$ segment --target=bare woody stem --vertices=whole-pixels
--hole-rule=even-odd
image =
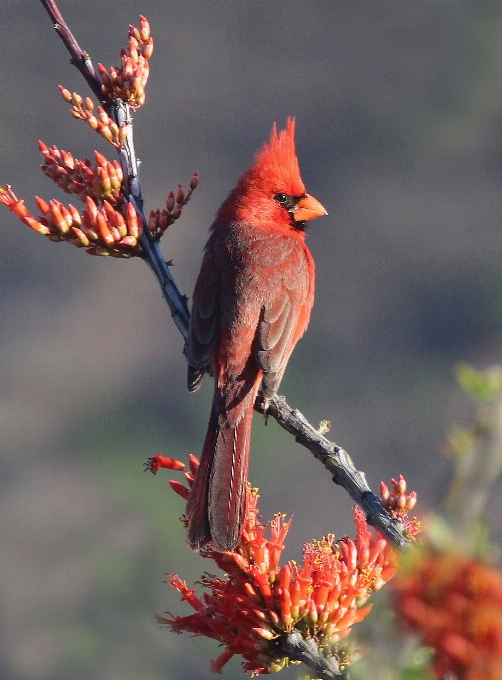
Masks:
[[[335,483],[345,488],[351,497],[366,513],[367,521],[396,545],[402,548],[408,546],[410,542],[403,532],[403,528],[399,520],[393,520],[383,508],[379,498],[372,492],[368,484],[364,473],[356,469],[350,457],[344,449],[327,439],[307,421],[300,411],[290,407],[282,396],[276,395],[268,403],[267,414],[273,417],[281,427],[295,436],[295,441],[308,449],[325,467],[332,474],[332,478]],[[260,412],[264,412],[262,403],[257,402],[255,409]]]
[[[42,4],[51,18],[55,29],[70,54],[72,64],[76,66],[87,82],[92,91],[99,100],[106,104],[101,91],[101,82],[96,76],[89,54],[81,49],[60,12],[55,0],[41,0]]]
[[[103,94],[100,81],[97,77],[89,55],[81,49],[60,12],[54,0],[40,0],[53,22],[55,29],[69,53],[71,63],[76,66],[107,112],[119,126],[126,126],[127,135],[123,146],[118,152],[124,176],[124,185],[128,200],[133,203],[143,222],[141,241],[144,259],[155,274],[177,327],[186,341],[188,333],[189,315],[186,296],[182,295],[176,285],[158,244],[152,237],[143,210],[143,200],[139,179],[138,164],[134,147],[132,122],[129,105],[121,100],[114,100]],[[344,487],[352,498],[366,513],[368,522],[400,548],[410,544],[398,520],[392,520],[382,506],[377,496],[371,492],[363,473],[356,470],[349,456],[343,449],[320,434],[304,417],[299,411],[288,406],[283,397],[275,396],[270,402],[267,411],[283,428],[295,436],[296,441],[308,449],[332,474],[334,482]],[[258,399],[255,409],[263,414],[263,407]]]
[[[118,150],[119,158],[122,167],[128,200],[134,203],[137,213],[141,216],[143,227],[140,241],[143,253],[142,257],[148,263],[159,283],[163,295],[170,309],[174,321],[186,342],[188,336],[189,314],[186,297],[181,294],[176,285],[161,251],[159,242],[154,240],[148,227],[143,208],[143,200],[139,178],[139,168],[134,145],[132,119],[129,105],[119,100],[114,100],[112,104],[111,115],[119,127],[126,125],[127,135],[122,148]]]
[[[315,673],[315,677],[321,680],[348,680],[349,676],[341,670],[335,657],[326,657],[322,654],[313,638],[304,638],[296,629],[279,639],[279,645],[283,653],[291,659],[302,662],[311,670]]]

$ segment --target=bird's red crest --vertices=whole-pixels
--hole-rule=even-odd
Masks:
[[[234,189],[220,208],[212,228],[237,220],[260,226],[272,225],[273,229],[282,224],[283,228],[289,230],[291,219],[289,213],[274,199],[274,195],[281,193],[298,197],[305,195],[305,187],[301,178],[296,154],[294,137],[295,129],[295,118],[288,118],[286,128],[278,133],[276,123],[273,127],[270,139],[257,153],[253,165],[242,175]]]
[[[246,174],[248,182],[264,187],[273,184],[272,191],[284,192],[293,196],[302,196],[305,192],[305,187],[301,178],[295,147],[294,135],[295,131],[295,119],[290,117],[287,121],[285,129],[278,132],[274,122],[270,139],[260,150],[256,155],[255,163]]]

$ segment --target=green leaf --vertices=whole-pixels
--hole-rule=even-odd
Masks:
[[[459,384],[466,393],[476,401],[485,404],[490,403],[502,395],[502,367],[498,365],[492,366],[484,370],[478,370],[469,364],[464,362],[457,366],[456,371],[456,377]]]

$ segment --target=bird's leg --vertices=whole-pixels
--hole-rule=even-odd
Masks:
[[[257,402],[259,403],[264,417],[265,425],[266,427],[268,423],[268,411],[271,401],[271,397],[265,396],[264,392],[260,390],[258,394]]]

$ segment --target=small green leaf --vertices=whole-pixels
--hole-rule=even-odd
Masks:
[[[320,423],[318,431],[320,435],[324,436],[324,435],[330,431],[331,425],[330,421],[326,420],[322,420]]]
[[[482,403],[491,403],[497,398],[502,395],[502,367],[498,365],[492,366],[484,370],[478,370],[469,364],[464,362],[457,366],[456,371],[456,377],[459,384],[465,392],[475,400]]]

